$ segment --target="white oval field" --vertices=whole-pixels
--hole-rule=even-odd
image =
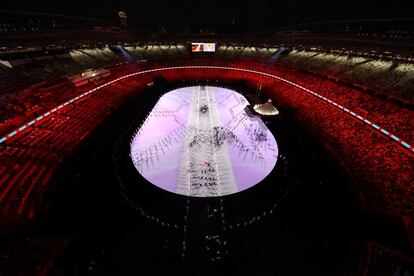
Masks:
[[[265,178],[275,167],[278,155],[278,148],[275,138],[260,117],[252,115],[245,109],[248,104],[246,98],[237,92],[223,88],[207,86],[195,86],[177,89],[169,92],[162,96],[142,125],[134,135],[131,142],[131,157],[135,167],[143,177],[153,184],[165,190],[178,194],[199,197],[210,197],[227,195],[239,192],[254,186]]]

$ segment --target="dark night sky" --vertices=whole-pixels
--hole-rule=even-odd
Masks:
[[[180,28],[187,26],[207,27],[212,26],[230,25],[234,16],[236,23],[247,28],[266,28],[290,25],[307,22],[342,19],[391,18],[389,17],[404,18],[413,17],[409,0],[394,0],[390,1],[378,0],[345,0],[341,1],[317,0],[304,1],[292,0],[229,0],[204,0],[200,1],[166,0],[159,1],[153,0],[67,0],[63,1],[53,0],[14,0],[8,1],[0,0],[0,9],[42,12],[75,15],[116,21],[116,11],[123,10],[128,13],[130,25],[137,27],[148,27],[161,25],[168,26],[176,26]]]

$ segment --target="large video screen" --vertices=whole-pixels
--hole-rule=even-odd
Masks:
[[[215,52],[216,44],[214,43],[191,43],[192,45],[192,52]]]

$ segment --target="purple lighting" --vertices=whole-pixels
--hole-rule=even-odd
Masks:
[[[165,190],[178,194],[199,197],[208,197],[228,195],[250,188],[264,179],[272,170],[275,166],[278,154],[278,147],[275,139],[260,117],[248,114],[245,109],[248,102],[241,94],[228,89],[213,87],[197,86],[174,90],[162,96],[143,124],[134,135],[131,144],[131,157],[134,165],[141,175],[153,184]]]

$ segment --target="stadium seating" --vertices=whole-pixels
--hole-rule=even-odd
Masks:
[[[413,102],[413,97],[411,90],[414,79],[414,65],[410,63],[402,63],[385,60],[375,59],[371,59],[367,57],[349,56],[342,54],[323,53],[319,52],[293,50],[285,57],[280,60],[280,63],[290,67],[298,68],[323,75],[334,76],[343,80],[361,85],[369,88],[388,97],[400,98],[406,101]]]
[[[262,83],[264,91],[272,91],[271,97],[278,103],[295,109],[301,121],[333,150],[337,153],[359,182],[362,198],[367,207],[372,210],[398,216],[408,216],[414,214],[414,206],[411,199],[414,191],[412,169],[413,158],[408,151],[372,128],[356,120],[338,109],[299,89],[273,79],[242,72],[213,70],[188,70],[162,72],[166,80],[177,80],[185,78],[196,79],[208,78],[213,79],[236,79],[245,78],[256,84]],[[5,212],[13,212],[27,209],[27,197],[34,189],[27,183],[27,179],[35,179],[41,189],[43,181],[49,177],[48,173],[77,143],[82,138],[103,119],[111,107],[116,107],[119,102],[135,90],[135,85],[140,82],[140,78],[131,78],[104,89],[105,93],[96,93],[66,108],[40,124],[36,124],[31,131],[21,133],[15,143],[13,139],[0,146],[6,149],[3,154],[5,175],[1,180],[4,195],[0,195],[0,204],[6,204]],[[254,69],[276,74],[315,91],[369,119],[411,144],[414,142],[413,130],[414,118],[412,111],[403,108],[336,82],[320,78],[285,67],[271,66],[258,62],[251,62],[234,59],[230,61],[209,60],[194,61],[190,64],[222,65]],[[6,111],[1,113],[2,121],[0,131],[4,134],[46,111],[92,88],[95,84],[76,89],[64,81],[61,85],[37,89],[27,97],[7,104]],[[165,61],[144,63],[139,67],[135,64],[113,67],[111,79],[142,69],[164,66]],[[40,160],[34,168],[27,168],[22,165],[33,159]],[[185,65],[189,63],[185,59],[180,61],[169,60],[170,65]],[[89,54],[76,53],[90,61]],[[98,51],[100,55],[107,55],[106,51]],[[24,182],[26,186],[18,185]]]
[[[17,219],[33,217],[42,194],[48,186],[51,177],[57,167],[63,160],[84,138],[92,130],[106,117],[111,108],[115,108],[143,83],[135,80],[129,80],[122,83],[118,83],[105,89],[102,94],[89,97],[77,102],[76,105],[69,105],[64,109],[46,118],[27,128],[1,146],[0,157],[1,162],[0,195],[0,205],[5,218],[4,223],[10,223]]]

